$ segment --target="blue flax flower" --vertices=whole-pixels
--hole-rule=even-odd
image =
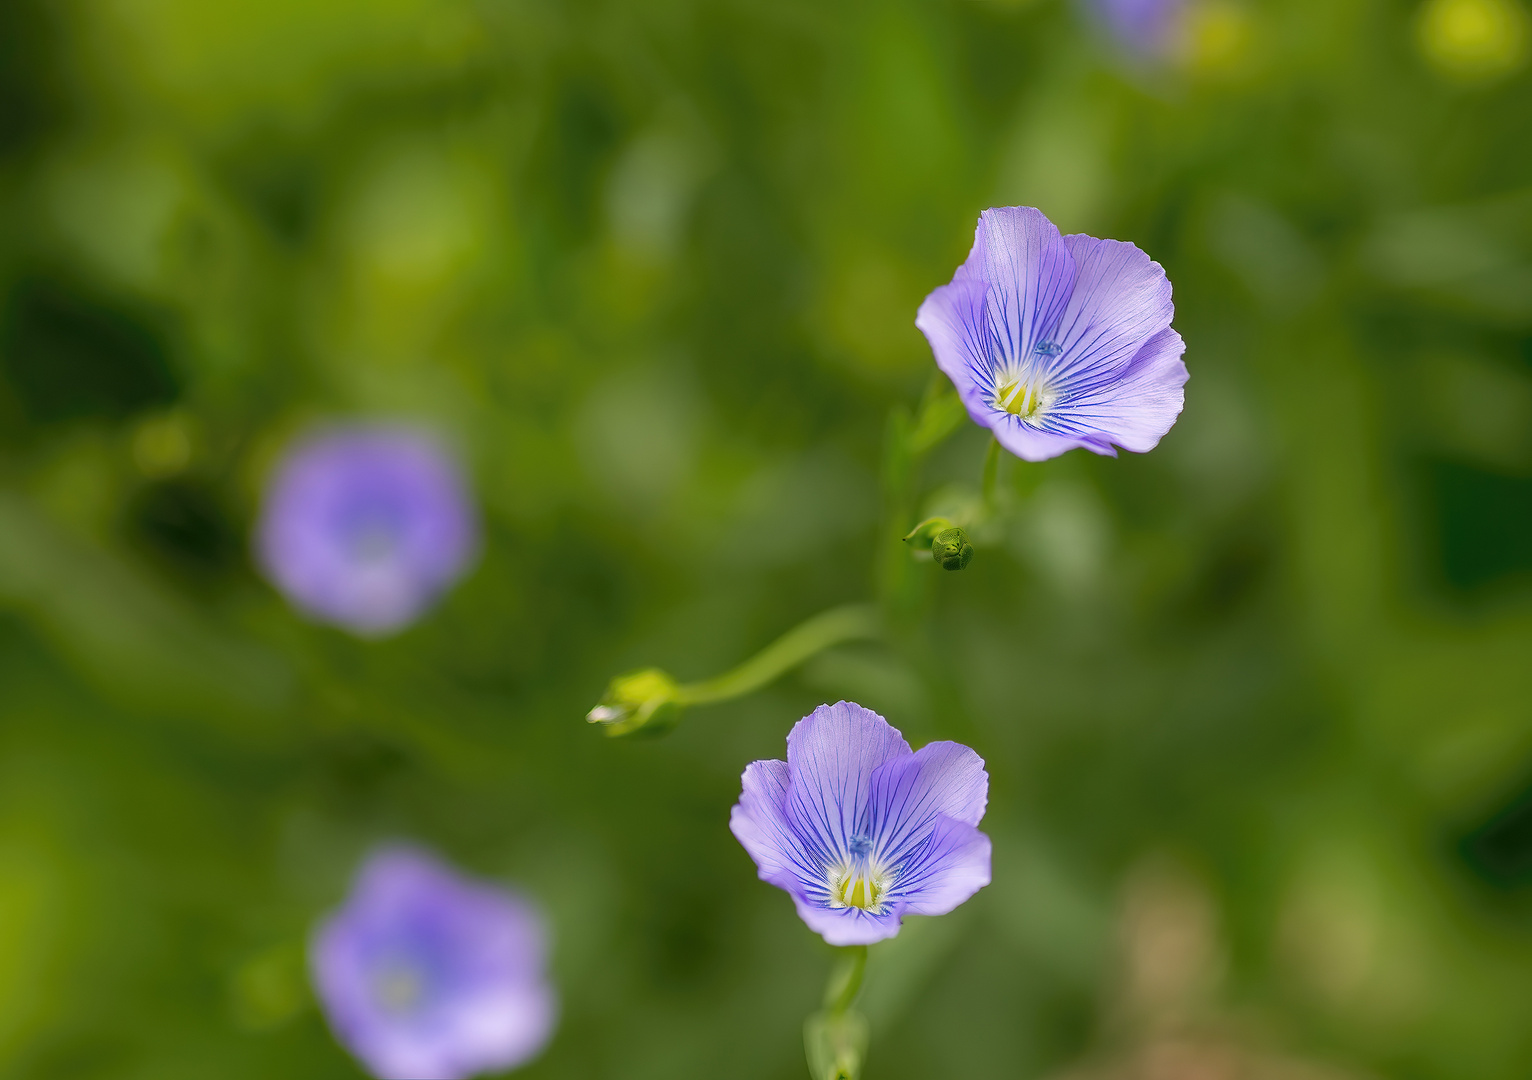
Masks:
[[[1092,11],[1119,46],[1128,52],[1142,56],[1162,56],[1171,51],[1184,16],[1185,0],[1091,0]]]
[[[336,1036],[375,1077],[403,1080],[452,1080],[515,1067],[534,1057],[548,1041],[556,1022],[557,999],[545,976],[547,935],[542,918],[527,902],[508,891],[461,877],[425,852],[393,845],[375,852],[361,868],[346,904],[317,927],[310,949],[312,976],[322,1007]]]
[[[1172,327],[1171,287],[1162,268],[1133,244],[1078,235],[1063,236],[1041,212],[1031,207],[987,209],[979,219],[973,249],[950,283],[931,292],[919,309],[915,325],[926,335],[940,368],[952,381],[972,420],[991,429],[1002,447],[1028,461],[1048,460],[1076,446],[1115,457],[1114,445],[1139,453],[1153,448],[1182,411],[1186,378],[1183,339]]]
[[[467,568],[478,549],[478,520],[471,497],[453,458],[431,437],[411,428],[366,426],[338,429],[305,439],[287,454],[268,485],[256,542],[258,557],[267,575],[295,606],[315,618],[371,637],[399,630],[420,616]]]
[[[938,915],[952,910],[990,882],[991,843],[977,828],[987,805],[988,778],[981,759],[970,748],[951,742],[932,742],[916,753],[884,718],[854,703],[821,706],[795,726],[787,738],[787,760],[753,761],[742,775],[742,797],[731,813],[731,830],[758,866],[760,878],[789,892],[803,921],[833,946],[867,944],[896,935],[904,914]]]

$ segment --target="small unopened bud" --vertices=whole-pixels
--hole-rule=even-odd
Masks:
[[[954,527],[938,533],[932,540],[931,550],[934,561],[947,570],[956,571],[964,569],[970,562],[974,553],[974,548],[963,529]]]
[[[645,728],[655,731],[668,730],[678,719],[682,707],[679,698],[679,685],[671,675],[657,668],[647,668],[613,678],[599,703],[587,713],[587,722],[605,725],[610,736],[624,735]]]
[[[860,1080],[870,1035],[868,1021],[854,1009],[838,1013],[827,1010],[813,1014],[806,1020],[804,1029],[805,1049],[811,1076],[816,1080]]]

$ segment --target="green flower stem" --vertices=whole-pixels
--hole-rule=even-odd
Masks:
[[[907,534],[902,538],[905,543],[915,542],[919,548],[928,548],[936,535],[944,531],[955,527],[954,523],[948,518],[938,516],[929,518],[919,523]]]
[[[944,376],[936,374],[923,399],[916,419],[907,436],[909,454],[918,460],[939,445],[962,425],[967,416],[966,410],[958,396]]]
[[[679,686],[675,700],[682,705],[709,704],[740,697],[758,690],[821,651],[850,641],[876,639],[882,635],[882,621],[877,608],[873,605],[853,604],[830,609],[812,617],[783,635],[742,664],[712,679]]]
[[[623,736],[642,730],[654,735],[671,729],[686,707],[725,701],[754,692],[821,651],[849,641],[875,639],[883,636],[883,622],[878,607],[859,603],[830,609],[805,621],[732,670],[711,679],[682,685],[666,672],[652,667],[613,678],[600,702],[587,713],[587,722],[602,725],[610,736]]]
[[[981,490],[986,516],[994,514],[996,491],[1001,452],[1001,446],[997,439],[992,438],[983,465]]]
[[[838,962],[832,969],[826,985],[823,1006],[826,1011],[835,1014],[845,1013],[851,1006],[860,992],[865,974],[868,950],[866,945],[844,947],[838,950]]]
[[[823,1009],[807,1018],[804,1027],[805,1053],[812,1080],[859,1080],[870,1039],[870,1029],[866,1018],[852,1007],[861,988],[866,965],[867,949],[866,945],[842,948],[826,985]]]
[[[912,421],[903,406],[897,406],[890,412],[885,434],[881,474],[887,535],[899,536],[915,511],[914,476],[916,462],[910,448]],[[894,626],[908,624],[922,605],[925,576],[915,574],[912,560],[902,545],[888,545],[881,550],[878,587],[880,596]]]
[[[891,411],[887,425],[881,474],[887,535],[902,536],[917,506],[915,490],[920,465],[926,456],[961,427],[968,413],[948,380],[939,371],[935,373],[915,415],[900,405]],[[890,545],[882,549],[879,570],[879,594],[891,625],[906,628],[915,624],[929,594],[928,574],[921,573],[903,546]]]

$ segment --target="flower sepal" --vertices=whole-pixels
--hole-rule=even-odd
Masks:
[[[808,1016],[804,1026],[804,1042],[810,1075],[816,1080],[860,1080],[870,1036],[870,1025],[861,1013],[851,1009],[840,1011],[826,1009]]]
[[[943,517],[933,517],[921,522],[903,538],[904,542],[914,544],[917,549],[929,548],[934,561],[945,569],[951,571],[963,570],[970,563],[974,553],[974,548],[965,530]]]
[[[675,727],[684,708],[680,685],[674,677],[659,668],[646,668],[618,676],[612,680],[600,701],[586,715],[587,722],[603,725],[608,735],[615,737],[627,735],[640,731],[653,735],[663,734]]]
[[[954,527],[942,531],[933,538],[931,548],[933,560],[944,569],[950,571],[958,571],[966,568],[974,555],[974,547],[963,529]]]

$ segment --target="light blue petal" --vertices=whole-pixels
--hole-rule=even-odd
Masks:
[[[986,302],[989,287],[981,280],[964,274],[961,269],[952,283],[938,288],[928,295],[917,313],[916,326],[927,338],[938,366],[951,380],[971,418],[980,426],[991,426],[994,413],[994,357],[999,353],[990,324]]]
[[[991,843],[989,838],[970,824],[944,815],[938,818],[926,844],[906,861],[899,879],[887,897],[891,907],[900,914],[937,915],[948,913],[971,897],[991,881]]]
[[[873,777],[870,828],[874,859],[885,866],[904,862],[929,836],[938,817],[944,816],[975,826],[982,819],[987,803],[988,779],[982,759],[971,749],[955,742],[941,741],[928,744],[915,754],[889,762],[877,770]]]
[[[778,760],[761,760],[749,764],[742,777],[742,796],[731,812],[730,829],[757,865],[760,878],[796,894],[801,891],[827,894],[824,869],[830,858],[829,853],[811,837],[803,837],[788,820],[786,810],[789,781],[788,763]]]
[[[788,767],[790,775],[786,805],[788,821],[814,856],[824,856],[821,866],[840,859],[850,850],[848,840],[866,827],[874,771],[889,761],[913,753],[899,732],[874,712],[850,702],[821,706],[794,727],[788,737]]]
[[[1029,460],[1041,460],[1077,446],[1105,456],[1116,456],[1115,445],[1138,453],[1152,448],[1174,422],[1181,409],[1185,369],[1179,358],[1184,346],[1169,325],[1174,313],[1171,287],[1162,268],[1133,244],[1074,235],[1064,238],[1077,267],[1074,292],[1053,334],[1060,351],[1049,368],[1058,398],[1048,412],[1030,424],[1015,418],[995,425],[996,435],[1007,449]]]
[[[987,308],[999,361],[1021,363],[1032,357],[1035,346],[1053,331],[1074,289],[1075,265],[1057,228],[1037,209],[1030,207],[1007,207],[984,210],[977,228],[974,246],[959,275],[976,277],[988,284]]]
[[[836,946],[862,945],[869,944],[895,936],[901,927],[898,909],[890,908],[876,915],[855,907],[831,908],[794,894],[798,914],[809,928],[820,934],[828,944]]]
[[[1055,430],[1031,425],[1012,414],[995,409],[990,425],[995,437],[1006,451],[1026,461],[1039,462],[1056,457],[1071,449],[1087,445],[1075,434],[1066,430]]]
[[[1064,240],[1076,264],[1075,287],[1054,333],[1054,341],[1061,349],[1050,368],[1071,395],[1119,377],[1146,341],[1170,325],[1174,312],[1171,286],[1161,266],[1133,244],[1072,234]]]
[[[1184,386],[1189,376],[1182,358],[1186,344],[1175,330],[1167,327],[1146,341],[1117,377],[1092,387],[1070,401],[1060,417],[1060,426],[1110,442],[1134,453],[1152,449],[1174,424],[1184,405]],[[1110,448],[1084,444],[1099,453],[1110,453]]]
[[[950,283],[933,291],[920,307],[915,324],[927,338],[939,367],[952,381],[973,421],[993,429],[1012,452],[1030,457],[1001,433],[1016,418],[994,407],[996,366],[1025,366],[1039,341],[1052,331],[1066,308],[1075,276],[1073,261],[1057,229],[1037,209],[1026,207],[988,209],[981,215],[971,252]],[[1040,456],[1050,458],[1063,450],[1056,448]],[[1051,447],[1054,441],[1044,437],[1042,442]]]

